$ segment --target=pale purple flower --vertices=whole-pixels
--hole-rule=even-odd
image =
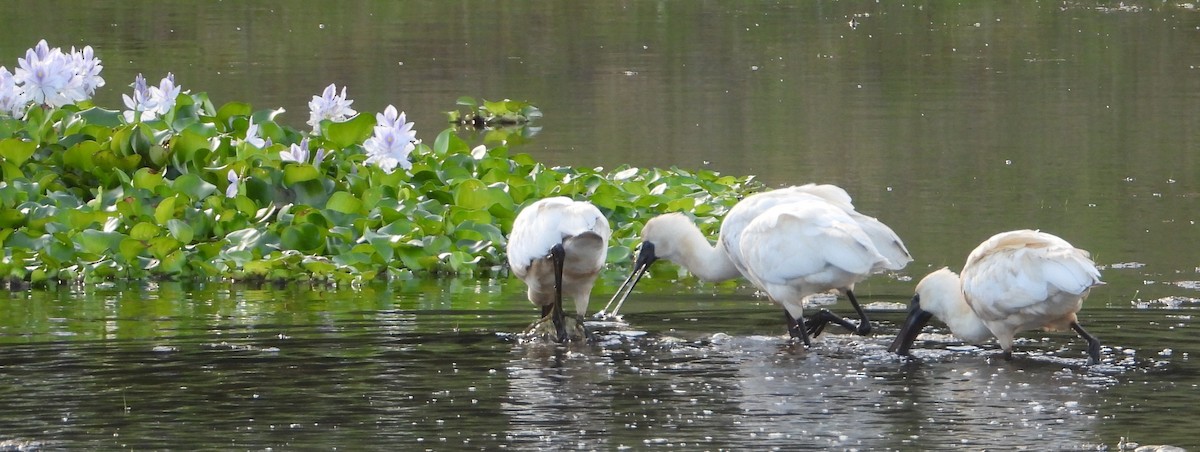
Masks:
[[[394,129],[401,135],[407,135],[410,137],[409,141],[416,141],[415,133],[412,129],[415,123],[406,122],[406,116],[404,112],[397,113],[396,108],[392,105],[388,105],[383,113],[376,113],[377,123],[374,130],[378,131],[381,128],[389,128]]]
[[[159,115],[166,115],[174,108],[177,96],[181,93],[181,87],[175,85],[173,73],[168,73],[160,82],[159,86],[150,88],[152,98]]]
[[[377,166],[389,173],[393,172],[397,166],[406,169],[410,169],[409,155],[415,148],[416,136],[412,128],[414,124],[406,121],[406,115],[402,112],[398,113],[393,105],[389,105],[382,114],[377,114],[377,124],[374,128],[374,135],[363,143],[368,157],[364,163]]]
[[[298,144],[292,144],[287,151],[280,151],[280,157],[282,161],[288,162],[307,163],[309,159],[310,152],[309,147],[309,139],[305,138]],[[318,148],[313,158],[312,164],[319,168],[326,155],[326,151],[322,148]]]
[[[313,133],[318,133],[320,129],[320,122],[326,119],[336,122],[343,122],[358,113],[349,107],[354,101],[346,99],[346,87],[343,88],[338,96],[335,84],[331,84],[324,89],[322,96],[316,96],[309,102],[310,114],[310,120],[306,123],[313,127]]]
[[[0,66],[0,114],[5,114],[10,115],[15,118],[19,118],[23,116],[27,103],[22,88],[16,85],[13,75],[6,67]]]
[[[267,146],[267,142],[263,138],[259,137],[259,125],[254,123],[252,116],[248,122],[245,138],[243,141],[257,148],[261,149]]]
[[[94,52],[92,46],[86,46],[77,52],[73,46],[70,54],[76,74],[80,77],[81,90],[89,97],[94,95],[96,88],[105,86],[105,80],[99,75],[103,68],[100,59],[94,57]]]
[[[158,115],[158,109],[155,101],[155,97],[147,85],[144,77],[139,73],[136,77],[133,85],[134,91],[132,97],[126,94],[121,95],[128,110],[124,112],[124,117],[127,123],[135,122],[135,120],[146,121],[155,119]]]
[[[289,162],[306,163],[309,155],[308,143],[308,139],[304,138],[299,144],[292,144],[288,150],[280,151],[280,159],[285,162]]]
[[[21,85],[26,98],[34,103],[47,105],[51,107],[61,107],[87,98],[83,88],[82,77],[77,74],[71,57],[67,56],[58,48],[50,49],[45,40],[41,40],[33,49],[28,49],[25,58],[19,58],[17,67],[14,74],[14,82]]]
[[[124,116],[127,122],[134,122],[135,117],[141,121],[149,121],[166,115],[172,111],[176,103],[177,98],[181,91],[181,87],[175,85],[173,73],[168,73],[166,77],[161,79],[159,86],[149,86],[141,73],[135,77],[133,97],[122,94],[125,105],[129,110],[124,112]]]
[[[227,198],[233,198],[237,196],[238,192],[238,186],[241,181],[241,179],[234,170],[230,169],[227,174],[227,180],[230,182],[226,190],[225,194]]]

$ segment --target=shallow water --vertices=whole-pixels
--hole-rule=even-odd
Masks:
[[[344,85],[363,113],[394,104],[415,120],[419,138],[433,139],[457,96],[528,99],[546,113],[534,141],[517,148],[551,164],[581,166],[676,166],[755,176],[772,186],[818,181],[844,186],[860,209],[894,227],[917,259],[897,277],[876,276],[856,288],[880,324],[866,340],[835,331],[809,351],[785,341],[780,310],[742,286],[698,284],[662,264],[622,311],[625,323],[592,325],[600,341],[563,350],[514,338],[535,319],[518,280],[430,280],[348,289],[160,285],[104,286],[0,295],[0,448],[32,445],[47,448],[381,448],[400,445],[439,449],[479,448],[896,449],[1115,449],[1122,437],[1144,444],[1199,445],[1188,419],[1200,414],[1192,314],[1200,306],[1199,193],[1200,14],[1191,3],[1111,2],[753,2],[660,1],[364,2],[354,9],[327,2],[100,1],[84,3],[13,1],[0,43],[0,65],[9,66],[41,37],[58,46],[92,44],[106,67],[98,102],[114,109],[137,72],[154,81],[171,70],[185,89],[208,91],[215,102],[248,101],[258,108],[286,107],[284,121],[302,128],[308,100],[330,82]],[[1092,252],[1108,285],[1094,290],[1079,318],[1105,345],[1103,365],[1084,367],[1083,341],[1068,333],[1026,333],[1012,362],[1000,361],[993,346],[964,347],[933,325],[915,346],[916,362],[884,354],[917,279],[941,265],[958,268],[974,245],[997,231],[1039,227]],[[623,277],[615,267],[597,288],[591,311],[597,311]]]
[[[748,292],[718,293],[685,289],[683,294],[638,295],[619,322],[589,320],[596,341],[564,347],[521,340],[518,334],[535,319],[535,309],[523,300],[519,281],[426,281],[339,291],[175,285],[9,294],[0,329],[0,397],[7,403],[0,420],[4,440],[49,448],[171,448],[186,444],[225,448],[352,448],[375,445],[495,449],[661,447],[705,448],[974,448],[1091,449],[1129,437],[1135,441],[1193,445],[1192,431],[1177,420],[1200,401],[1190,311],[1118,308],[1087,311],[1083,321],[1105,344],[1103,364],[1085,367],[1084,342],[1069,334],[1026,334],[1012,362],[1000,360],[994,347],[964,346],[934,327],[918,340],[913,361],[886,353],[903,310],[871,310],[878,332],[868,339],[832,331],[809,350],[786,339],[779,309]],[[903,302],[891,296],[864,295],[865,303]],[[848,311],[843,302],[829,308]]]

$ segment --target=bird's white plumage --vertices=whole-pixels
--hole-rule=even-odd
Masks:
[[[978,343],[994,335],[1005,350],[1010,350],[1016,333],[1025,330],[1040,328],[1061,331],[1077,321],[1076,316],[1091,288],[1101,284],[1099,271],[1087,252],[1054,235],[1032,230],[1017,230],[997,234],[980,244],[969,256],[960,277],[945,269],[931,274],[917,286],[922,308],[946,322],[956,336]],[[986,326],[988,335],[971,326],[979,324]]]
[[[749,280],[764,290],[777,302],[784,305],[794,317],[799,317],[804,297],[834,289],[852,290],[854,284],[886,266],[887,261],[876,249],[869,237],[845,211],[823,200],[800,196],[792,198],[791,202],[775,205],[756,217],[742,232],[739,247]]]
[[[883,268],[890,270],[900,270],[913,260],[907,249],[894,231],[873,217],[861,214],[855,210],[850,195],[842,188],[828,184],[808,184],[800,186],[788,187],[752,195],[739,202],[729,212],[722,223],[717,245],[724,250],[735,267],[745,276],[745,266],[742,262],[741,235],[747,225],[769,209],[781,204],[819,199],[841,210],[848,215],[869,238],[878,252],[887,258],[887,264]]]
[[[578,315],[585,314],[592,286],[606,259],[611,230],[608,221],[594,205],[564,197],[554,197],[540,200],[523,209],[514,221],[506,249],[511,270],[519,278],[525,281],[529,288],[529,299],[537,306],[546,306],[554,301],[554,283],[553,266],[546,257],[553,246],[562,244],[566,250],[563,280],[563,294],[574,298]]]
[[[717,281],[743,276],[786,308],[793,318],[799,319],[804,297],[833,289],[851,290],[854,283],[878,271],[903,268],[912,258],[895,232],[874,218],[855,212],[850,196],[841,187],[809,184],[756,194],[746,198],[733,207],[724,218],[716,246],[710,245],[692,221],[679,214],[662,215],[647,222],[642,235],[643,242],[653,244],[657,257],[673,261],[705,281]]]

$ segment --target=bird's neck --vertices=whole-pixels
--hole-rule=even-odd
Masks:
[[[920,297],[920,307],[938,318],[950,328],[954,335],[969,342],[983,342],[992,337],[991,332],[967,302],[962,289],[962,282],[960,276],[944,268],[927,275],[917,286],[917,291]]]
[[[948,315],[940,316],[954,335],[968,342],[975,343],[984,342],[992,338],[993,334],[983,321],[967,302],[961,289],[944,292],[941,296],[946,297],[946,301],[943,306]]]
[[[723,249],[713,246],[703,235],[697,227],[680,236],[679,254],[669,259],[686,268],[691,273],[702,280],[709,282],[719,282],[742,276],[740,272]]]

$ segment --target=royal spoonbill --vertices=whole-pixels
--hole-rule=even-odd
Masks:
[[[996,234],[979,245],[969,255],[960,276],[946,268],[932,272],[920,281],[910,305],[908,316],[889,350],[905,356],[931,315],[944,321],[954,335],[968,342],[979,343],[995,337],[1002,347],[1004,359],[1011,359],[1014,337],[1017,332],[1038,328],[1049,330],[1072,329],[1088,342],[1089,365],[1100,361],[1100,342],[1080,326],[1076,315],[1092,288],[1103,284],[1098,270],[1087,252],[1054,235],[1033,230],[1017,230]]]
[[[569,339],[562,305],[564,294],[574,299],[577,328],[582,329],[582,316],[586,314],[591,289],[606,260],[608,244],[611,233],[609,222],[595,206],[586,202],[574,201],[566,197],[554,197],[540,200],[521,210],[514,221],[507,247],[508,260],[512,272],[528,285],[528,298],[534,304],[542,308],[542,318],[534,327],[548,320],[553,322],[557,341],[562,342]]]
[[[837,186],[808,184],[755,194],[739,202],[727,214],[721,226],[716,246],[712,246],[689,218],[679,213],[661,215],[649,220],[643,228],[641,245],[631,273],[608,304],[617,303],[610,315],[615,315],[651,264],[661,258],[675,262],[702,280],[713,282],[744,276],[785,308],[790,334],[807,342],[809,335],[819,335],[827,323],[833,322],[864,335],[870,332],[870,324],[853,293],[853,284],[874,272],[902,269],[912,259],[902,242],[891,229],[876,219],[855,211],[849,195]],[[856,326],[825,309],[811,317],[807,330],[800,312],[805,297],[833,289],[845,292],[862,321]]]

